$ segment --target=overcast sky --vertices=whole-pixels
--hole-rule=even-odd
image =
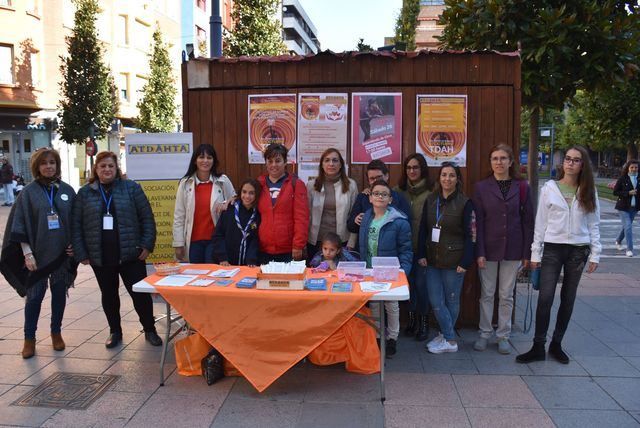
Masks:
[[[329,49],[336,52],[355,50],[359,39],[363,38],[365,43],[370,45],[375,49],[384,45],[384,36],[394,36],[395,21],[402,5],[402,0],[298,0],[318,31],[317,35],[323,51]]]

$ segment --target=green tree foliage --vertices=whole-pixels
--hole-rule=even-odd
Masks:
[[[396,21],[395,32],[395,42],[402,42],[406,43],[406,51],[412,51],[416,49],[415,37],[416,33],[416,28],[418,24],[418,17],[420,10],[420,4],[419,0],[403,0],[403,5]]]
[[[143,95],[142,99],[138,102],[139,116],[137,120],[138,127],[144,132],[170,132],[175,131],[177,119],[175,101],[177,92],[167,45],[163,44],[161,30],[157,27],[153,34],[153,51],[150,56],[149,66],[150,70],[149,79],[142,89]]]
[[[612,0],[576,0],[569,2],[550,0],[515,1],[511,0],[481,0],[469,1],[445,0],[446,7],[439,22],[446,27],[440,40],[449,48],[457,49],[511,51],[521,50],[523,103],[531,108],[530,127],[529,159],[537,159],[537,133],[540,111],[547,107],[562,108],[564,102],[573,97],[578,89],[594,90],[606,83],[620,83],[638,71],[638,41],[640,25],[636,12],[635,2]],[[537,172],[535,168],[529,168],[529,177],[533,190],[537,191]]]
[[[356,47],[357,51],[362,52],[371,52],[374,50],[373,47],[368,44],[364,43],[364,39],[362,38],[360,38],[358,42]]]
[[[279,0],[235,0],[231,16],[234,23],[233,29],[225,34],[224,45],[224,55],[232,57],[246,55],[250,56],[277,55],[285,53],[287,49],[282,40],[282,28],[280,22],[275,18],[280,9]]]
[[[97,0],[74,0],[76,7],[74,26],[70,36],[66,37],[66,42],[68,53],[66,57],[61,57],[62,64],[60,68],[63,79],[61,93],[60,110],[61,124],[59,130],[62,140],[69,144],[83,144],[89,136],[92,124],[94,124],[94,134],[96,138],[104,137],[117,112],[118,105],[116,88],[113,79],[103,59],[103,48],[98,40],[95,23],[97,15],[100,11]]]

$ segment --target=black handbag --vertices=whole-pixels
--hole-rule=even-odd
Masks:
[[[224,377],[223,358],[221,354],[215,349],[212,349],[201,361],[202,374],[206,381],[207,385],[211,385],[216,382],[220,379]]]

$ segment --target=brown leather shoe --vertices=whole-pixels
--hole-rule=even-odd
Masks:
[[[34,356],[35,354],[35,347],[36,343],[35,339],[25,339],[24,342],[22,353],[22,358],[24,359],[28,359]]]
[[[51,333],[51,337],[54,350],[59,351],[60,351],[64,350],[66,346],[64,341],[60,333]]]

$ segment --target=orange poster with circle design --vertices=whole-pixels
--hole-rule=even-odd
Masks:
[[[466,167],[467,129],[467,95],[439,95],[417,95],[416,101],[417,105],[416,126],[416,151],[424,155],[429,166],[438,166],[447,161],[454,162],[461,167]]]
[[[263,153],[266,147],[272,143],[282,144],[289,150],[288,162],[296,163],[296,94],[262,94],[262,95],[248,95],[248,156],[250,164],[260,164],[264,163]]]

